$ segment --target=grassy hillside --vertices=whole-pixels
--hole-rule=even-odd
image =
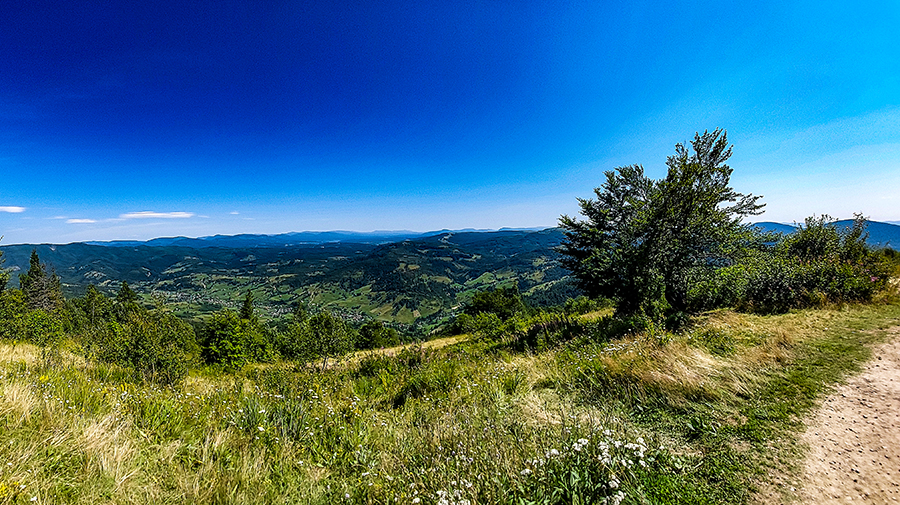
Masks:
[[[799,487],[794,464],[804,449],[796,443],[801,419],[833,384],[868,356],[867,346],[885,337],[883,329],[900,324],[900,304],[886,303],[762,317],[719,310],[700,318],[690,330],[678,335],[655,331],[606,341],[602,321],[589,316],[580,323],[590,330],[582,337],[540,349],[520,350],[516,339],[497,342],[464,341],[438,349],[410,349],[366,357],[325,370],[287,364],[258,366],[233,376],[210,369],[195,371],[180,389],[131,384],[121,370],[63,354],[49,360],[30,344],[0,343],[0,458],[7,463],[0,472],[0,501],[8,503],[522,503],[747,503],[764,494],[790,500],[791,487]]]

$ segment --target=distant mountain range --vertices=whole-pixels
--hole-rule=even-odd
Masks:
[[[866,230],[869,234],[867,242],[870,246],[879,247],[891,247],[895,249],[900,248],[900,225],[894,223],[886,222],[868,221]],[[770,222],[760,222],[752,224],[762,230],[769,232],[776,232],[788,234],[797,230],[797,226],[780,223]],[[841,220],[833,223],[834,226],[841,228],[848,228],[853,226],[853,220]]]
[[[426,232],[400,231],[378,231],[366,232],[344,231],[308,231],[269,235],[260,234],[219,235],[191,238],[182,236],[159,238],[143,241],[91,241],[84,244],[114,247],[132,247],[141,246],[162,247],[173,246],[193,248],[221,247],[228,248],[290,247],[288,246],[330,243],[384,244],[406,240],[415,240],[442,234],[451,233],[522,231],[538,231],[545,228],[502,228],[498,230],[467,229],[453,230],[443,230]]]

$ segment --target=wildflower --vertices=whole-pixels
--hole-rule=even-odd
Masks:
[[[259,426],[258,425],[258,430],[261,432],[265,431],[264,428],[265,427]]]
[[[523,476],[527,476],[531,474],[532,472],[530,469],[526,468],[519,473]]]

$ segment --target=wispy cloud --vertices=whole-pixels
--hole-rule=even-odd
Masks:
[[[97,221],[93,219],[79,219],[75,218],[73,219],[68,219],[67,218],[66,223],[71,224],[87,224],[96,223]]]
[[[13,213],[20,213],[25,212],[26,208],[18,206],[0,206],[0,212]]]
[[[237,211],[234,211],[230,212],[230,215],[239,215],[239,212]]]
[[[177,219],[190,218],[194,216],[194,213],[186,212],[164,212],[142,211],[140,212],[135,212],[123,214],[119,216],[122,219]]]

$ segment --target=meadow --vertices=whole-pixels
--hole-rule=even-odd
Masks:
[[[465,334],[444,347],[409,346],[368,352],[326,367],[283,361],[250,365],[232,373],[212,365],[196,368],[175,387],[135,381],[126,369],[81,357],[64,343],[54,354],[28,343],[5,340],[0,347],[0,496],[2,503],[403,503],[442,504],[511,503],[740,503],[791,494],[804,448],[796,441],[803,419],[832,384],[853,371],[869,356],[868,346],[884,338],[884,329],[900,324],[900,303],[888,293],[869,305],[845,304],[773,315],[757,315],[725,310],[707,312],[677,334],[658,328],[606,338],[611,317],[604,312],[588,313],[572,321],[582,330],[571,335],[546,325],[538,346],[524,345],[522,335],[497,339]]]

